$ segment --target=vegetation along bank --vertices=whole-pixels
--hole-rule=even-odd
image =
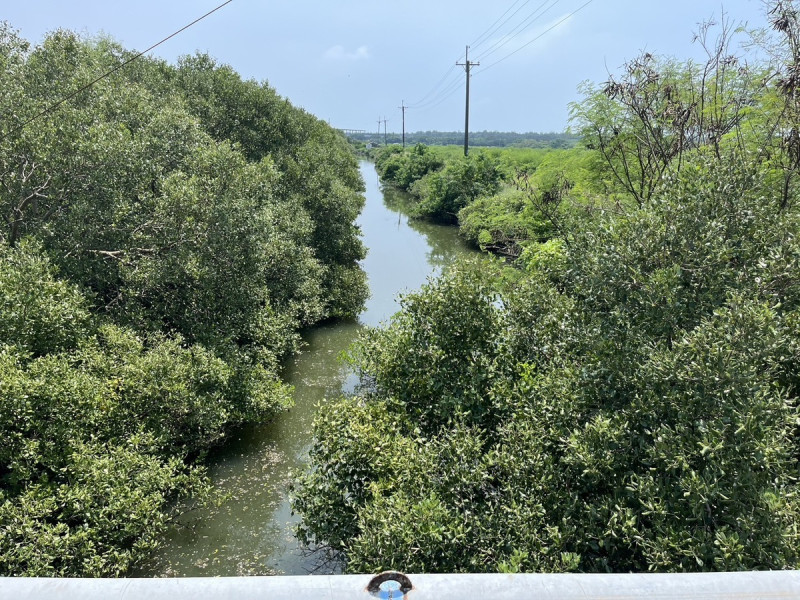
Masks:
[[[176,65],[141,57],[50,112],[45,109],[134,55],[108,38],[88,39],[58,30],[33,47],[6,24],[0,25],[0,282],[0,575],[118,576],[147,554],[174,513],[175,500],[192,496],[196,502],[212,497],[199,459],[234,426],[264,420],[290,405],[290,390],[278,377],[279,360],[298,347],[298,329],[327,319],[358,314],[368,291],[357,261],[365,255],[354,221],[364,202],[357,163],[345,140],[324,123],[291,105],[266,84],[249,81],[205,55],[187,56]]]
[[[772,30],[741,52],[732,26],[702,26],[697,41],[707,53],[707,61],[686,63],[643,53],[602,85],[585,84],[581,101],[572,106],[573,130],[583,138],[579,147],[527,155],[491,150],[460,159],[425,146],[381,150],[375,159],[386,183],[411,191],[418,215],[456,223],[473,242],[516,260],[513,267],[486,273],[462,265],[408,297],[388,327],[365,333],[350,354],[363,379],[361,393],[323,407],[316,421],[310,469],[296,486],[294,507],[304,518],[298,534],[340,559],[351,572],[397,569],[409,572],[564,571],[681,571],[797,568],[800,549],[798,489],[800,361],[800,259],[798,189],[800,154],[800,24],[793,1],[770,2]]]

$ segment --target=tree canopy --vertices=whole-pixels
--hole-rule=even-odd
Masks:
[[[733,27],[702,27],[698,40],[709,53],[705,64],[683,63],[644,54],[601,86],[587,85],[572,114],[585,142],[578,161],[553,170],[521,172],[494,197],[485,196],[461,208],[462,227],[475,227],[475,214],[518,226],[516,263],[479,272],[463,264],[403,300],[403,308],[386,329],[366,332],[350,355],[362,377],[361,393],[323,407],[316,422],[310,469],[297,483],[294,506],[303,519],[298,531],[303,540],[341,559],[349,571],[466,572],[502,571],[666,572],[796,568],[798,564],[798,347],[798,226],[796,150],[799,25],[796,3],[786,0],[770,3],[774,28],[765,63],[731,53]]]
[[[135,54],[110,39],[86,39],[68,31],[55,31],[33,46],[6,23],[0,29],[0,325],[0,575],[119,575],[146,555],[171,517],[176,500],[192,495],[201,502],[210,492],[198,460],[234,426],[267,419],[290,404],[291,390],[279,380],[279,360],[299,348],[299,329],[326,319],[357,315],[368,292],[358,261],[365,253],[354,221],[364,202],[356,161],[344,138],[320,120],[292,106],[265,83],[243,80],[235,71],[204,54],[183,58],[177,65],[142,57],[91,85],[66,102],[60,101]]]

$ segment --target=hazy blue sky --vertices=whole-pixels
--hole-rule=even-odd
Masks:
[[[559,131],[567,126],[568,103],[578,98],[576,87],[582,80],[603,81],[642,50],[682,58],[699,57],[699,48],[691,42],[698,22],[719,17],[723,7],[731,20],[759,27],[766,23],[761,0],[590,0],[564,0],[293,0],[289,1],[237,0],[153,52],[173,62],[180,55],[203,51],[236,68],[244,77],[268,81],[281,95],[337,127],[377,131],[379,118],[387,117],[389,131],[401,130],[401,102],[411,106],[406,112],[406,130],[464,130],[464,71],[454,63],[462,61],[466,44],[472,44],[470,59],[482,63],[472,71],[470,130]],[[7,20],[29,40],[38,43],[46,32],[61,27],[89,34],[106,33],[133,50],[146,48],[219,4],[224,0],[140,0],[131,3],[108,0],[3,0],[0,6],[0,20]],[[549,32],[544,31],[577,10],[581,10]]]

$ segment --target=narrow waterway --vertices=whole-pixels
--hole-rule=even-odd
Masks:
[[[366,206],[358,221],[369,253],[362,265],[368,276],[371,295],[358,321],[340,322],[311,329],[304,334],[305,349],[286,364],[284,379],[295,387],[295,406],[268,424],[241,431],[210,459],[209,473],[214,484],[227,498],[219,507],[190,511],[171,529],[162,545],[139,576],[223,576],[269,574],[335,573],[336,565],[319,564],[319,556],[305,554],[291,533],[295,518],[291,514],[288,498],[288,485],[293,471],[305,467],[315,406],[319,403],[352,391],[356,382],[355,377],[339,359],[340,353],[350,345],[362,327],[379,325],[399,309],[398,295],[418,288],[445,266],[472,252],[458,236],[456,228],[409,220],[403,212],[404,195],[380,188],[372,163],[362,162],[360,168],[366,187]]]

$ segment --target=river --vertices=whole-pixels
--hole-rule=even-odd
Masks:
[[[224,576],[277,574],[298,575],[336,572],[336,565],[320,564],[318,555],[305,553],[291,533],[297,517],[292,517],[288,497],[288,486],[292,472],[306,465],[312,423],[316,404],[352,391],[357,382],[355,376],[339,359],[364,326],[377,326],[399,309],[398,295],[418,288],[445,266],[472,252],[458,236],[456,228],[409,220],[402,211],[404,198],[400,193],[381,189],[374,165],[363,161],[359,166],[366,186],[366,205],[358,220],[368,252],[362,265],[367,274],[371,295],[357,321],[342,321],[313,328],[303,334],[305,345],[302,352],[288,360],[284,372],[284,380],[295,387],[295,406],[269,423],[241,430],[209,459],[208,468],[213,483],[227,498],[220,506],[189,511],[168,532],[161,546],[146,566],[133,574],[139,576]]]

